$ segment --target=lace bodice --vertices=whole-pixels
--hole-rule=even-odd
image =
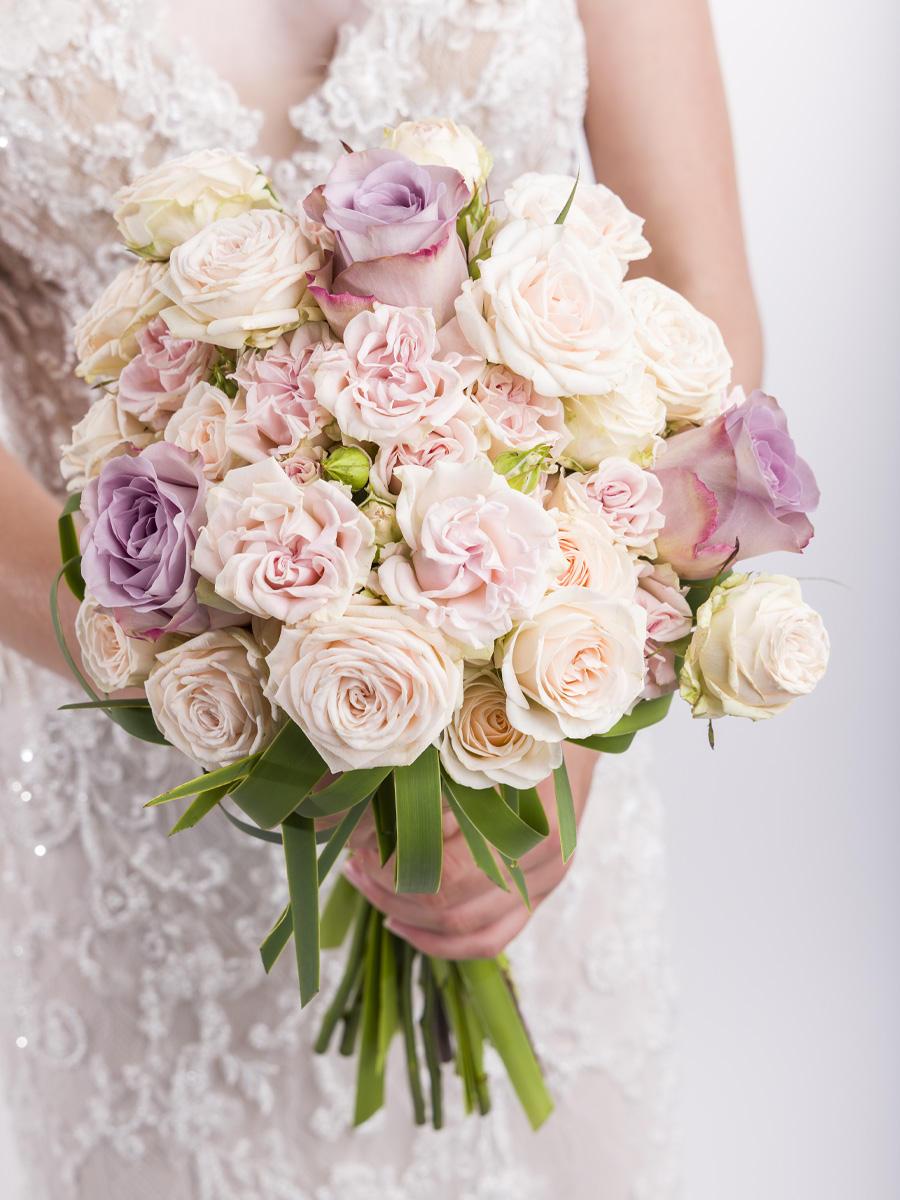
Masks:
[[[171,814],[140,805],[190,768],[172,752],[131,741],[99,716],[54,711],[74,696],[68,685],[0,651],[0,925],[0,1070],[10,1081],[27,1175],[25,1200],[386,1200],[569,1196],[653,1200],[668,1195],[668,1121],[671,1093],[671,1006],[664,941],[660,810],[633,756],[598,771],[576,868],[512,947],[525,1007],[548,1065],[561,1111],[535,1139],[499,1084],[492,1117],[410,1134],[402,1062],[395,1062],[388,1109],[354,1135],[347,1130],[353,1081],[348,1061],[309,1054],[318,1014],[300,1010],[289,954],[266,980],[255,949],[283,903],[283,869],[275,849],[245,839],[215,815],[188,833],[166,840]],[[3,441],[50,487],[61,492],[57,451],[90,398],[73,373],[70,326],[125,261],[110,218],[113,192],[129,178],[165,157],[213,144],[254,153],[261,119],[189,47],[169,43],[148,0],[0,0],[0,406]],[[358,147],[378,143],[383,126],[416,116],[448,115],[473,127],[495,153],[495,191],[523,170],[570,170],[579,145],[586,81],[583,35],[572,0],[364,0],[361,18],[343,25],[324,83],[290,110],[298,148],[289,159],[265,163],[285,204],[293,204],[321,180],[345,141]],[[325,965],[325,990],[340,965],[333,955]]]

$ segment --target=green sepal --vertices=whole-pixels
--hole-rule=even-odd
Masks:
[[[147,802],[143,807],[151,807],[174,800],[187,798],[224,784],[232,784],[236,781],[244,779],[261,756],[256,754],[240,760],[234,764],[200,776],[177,786]]]
[[[293,916],[294,934],[301,1002],[301,1007],[305,1007],[318,992],[320,981],[318,878],[314,821],[310,819],[291,813],[281,824],[290,901]]]
[[[299,726],[288,721],[260,757],[242,784],[231,793],[231,798],[251,820],[263,829],[271,829],[283,822],[309,794],[311,790],[327,771],[327,766]],[[322,815],[316,812],[309,815]]]
[[[218,805],[220,800],[227,794],[228,785],[217,787],[198,794],[169,832],[169,836],[193,827],[214,808]]]
[[[79,602],[83,602],[85,595],[85,585],[80,568],[81,556],[79,541],[73,514],[80,510],[81,492],[70,495],[58,520],[59,541],[62,561],[65,565],[64,576],[69,589]]]
[[[553,771],[558,821],[558,826],[562,858],[564,863],[570,859],[576,847],[577,835],[577,826],[572,793],[564,758],[561,765]]]
[[[472,789],[456,783],[444,773],[443,786],[446,793],[453,798],[481,835],[503,855],[515,861],[539,844],[547,834],[546,815],[541,807],[541,825],[535,829],[521,816],[517,816],[494,789]]]
[[[397,841],[395,857],[395,889],[398,893],[435,894],[440,886],[443,850],[441,774],[437,747],[429,746],[410,767],[394,767]]]
[[[293,934],[293,923],[291,905],[288,904],[260,946],[260,954],[265,972],[269,974]]]
[[[451,793],[445,787],[445,795],[452,810],[475,863],[490,880],[505,891],[509,890],[489,844],[464,813]]]

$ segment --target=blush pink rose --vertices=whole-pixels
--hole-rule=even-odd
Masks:
[[[690,633],[692,626],[692,613],[686,598],[687,587],[682,587],[673,568],[665,563],[640,562],[638,569],[638,585],[633,598],[647,612],[647,637],[655,643],[676,641]]]
[[[462,380],[456,369],[442,358],[434,318],[430,310],[421,308],[397,308],[379,304],[373,312],[362,312],[347,324],[342,345],[316,352],[310,362],[318,401],[335,416],[343,432],[353,438],[380,444],[395,441],[421,428],[422,424],[439,425],[457,413],[464,400]]]
[[[552,493],[552,503],[563,511],[574,515],[579,512],[592,514],[606,522],[616,539],[633,550],[643,550],[653,542],[665,522],[660,510],[663,495],[662,488],[655,476],[625,458],[610,457],[601,462],[595,471],[584,475],[573,473],[562,478]]]
[[[479,443],[471,423],[459,415],[432,429],[423,437],[386,443],[380,447],[373,463],[369,478],[372,490],[383,499],[393,499],[401,490],[400,478],[395,474],[397,467],[415,465],[431,469],[439,462],[472,462],[479,451]]]
[[[333,344],[325,323],[310,322],[283,336],[265,353],[244,352],[239,359],[233,377],[240,389],[238,403],[226,432],[229,448],[250,463],[272,455],[282,457],[291,455],[302,442],[317,435],[332,417],[316,398],[313,380],[309,370],[310,359],[318,344]]]
[[[379,568],[378,581],[388,598],[420,621],[468,647],[483,648],[510,630],[514,621],[530,615],[564,564],[558,545],[556,523],[535,499],[514,490],[493,469],[489,459],[481,457],[468,464],[440,462],[431,470],[411,465],[397,469],[403,483],[395,515],[409,550],[391,555]]]
[[[489,455],[492,459],[505,450],[527,450],[543,444],[549,446],[552,458],[556,458],[572,438],[566,428],[563,404],[559,398],[540,395],[530,382],[506,367],[499,365],[490,365],[477,381],[469,393],[477,405],[491,439]]]
[[[163,430],[170,416],[180,408],[189,391],[198,383],[208,379],[218,353],[214,346],[199,341],[173,336],[162,317],[156,317],[135,335],[140,352],[122,370],[119,380],[117,402],[120,408],[130,413],[154,430]]]
[[[374,533],[370,522],[362,515],[340,486],[322,479],[298,488],[274,459],[267,458],[257,463],[230,471],[222,483],[209,491],[207,524],[201,532],[194,553],[194,567],[213,584],[219,596],[246,612],[292,624],[306,620],[326,620],[340,615],[367,576],[374,552]]]

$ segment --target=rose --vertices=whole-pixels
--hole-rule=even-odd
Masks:
[[[160,653],[145,686],[153,717],[161,731],[172,744],[209,771],[227,766],[267,748],[278,730],[279,714],[264,692],[267,676],[262,647],[244,630],[214,630]]]
[[[342,614],[355,590],[365,582],[375,550],[372,526],[340,486],[320,479],[298,488],[274,459],[267,458],[251,465],[231,470],[220,485],[211,489],[207,505],[207,522],[198,539],[193,561],[197,570],[213,584],[218,595],[247,613],[274,617],[291,624],[311,618],[324,621]]]
[[[123,367],[138,353],[137,331],[167,304],[166,298],[157,288],[165,269],[157,263],[140,262],[119,273],[98,299],[73,327],[73,340],[79,361],[75,373],[90,382],[117,379]]]
[[[678,687],[678,680],[674,668],[675,652],[671,647],[653,648],[649,641],[650,650],[645,656],[646,671],[644,688],[635,702],[654,699],[673,693]]]
[[[168,648],[172,638],[161,638],[155,642],[144,638],[131,638],[117,621],[90,596],[86,595],[76,615],[75,629],[84,667],[101,691],[110,693],[121,689],[140,686],[144,683],[159,652]]]
[[[449,655],[443,638],[392,607],[354,603],[336,620],[325,624],[285,628],[274,651],[268,657],[273,698],[303,730],[333,772],[376,766],[409,765],[438,738],[461,698],[462,669]]]
[[[408,465],[397,470],[403,484],[395,512],[408,549],[390,557],[379,567],[378,582],[390,600],[432,628],[440,628],[447,636],[471,648],[486,647],[511,628],[513,621],[530,615],[563,564],[556,538],[556,524],[537,501],[512,489],[503,478],[495,474],[488,459],[481,457],[470,463],[438,462],[432,470]]]
[[[323,462],[325,451],[323,447],[311,445],[305,441],[287,458],[279,461],[282,468],[295,485],[302,486],[316,479],[323,478]]]
[[[195,385],[188,393],[180,410],[173,414],[166,427],[164,439],[190,452],[195,450],[200,456],[204,476],[211,482],[219,481],[235,464],[235,454],[226,442],[227,423],[232,409],[232,402],[223,391],[209,383],[202,382]]]
[[[431,469],[440,461],[455,462],[472,462],[479,451],[479,441],[467,417],[469,406],[465,404],[459,415],[452,417],[446,422],[435,426],[423,436],[415,429],[410,432],[409,439],[382,443],[375,457],[370,474],[370,484],[374,493],[385,500],[393,500],[401,489],[400,477],[395,473],[399,466],[415,465]]]
[[[415,431],[421,435],[422,423],[443,424],[458,411],[464,400],[462,380],[454,367],[442,359],[434,318],[428,309],[378,305],[374,312],[362,312],[350,320],[344,332],[344,344],[316,351],[310,362],[317,400],[335,417],[344,435],[378,444],[395,441]]]
[[[524,218],[542,225],[554,225],[575,188],[574,199],[565,220],[566,227],[580,238],[589,249],[610,250],[619,262],[623,277],[631,261],[646,258],[650,252],[650,245],[642,235],[643,219],[630,212],[618,196],[602,184],[587,184],[569,176],[546,175],[531,172],[518,177],[504,193],[504,202],[510,219]]]
[[[209,342],[236,350],[247,344],[259,348],[272,346],[285,331],[301,323],[307,274],[321,266],[321,251],[307,241],[295,219],[279,212],[253,209],[239,216],[217,221],[174,249],[158,287],[174,304],[163,310],[163,316],[175,336]]]
[[[610,392],[600,396],[571,396],[563,399],[566,428],[571,440],[562,453],[562,462],[581,471],[588,471],[598,466],[603,459],[610,457],[629,458],[639,466],[648,467],[664,445],[661,435],[666,423],[666,409],[658,395],[655,377],[643,369],[643,364],[634,365],[625,380]]]
[[[514,727],[507,716],[505,691],[495,669],[470,664],[465,667],[463,699],[443,733],[440,755],[443,766],[452,779],[463,786],[485,788],[498,784],[521,789],[531,788],[551,774],[562,762],[562,742],[539,741]]]
[[[448,118],[406,122],[385,131],[384,147],[401,153],[419,165],[437,165],[453,168],[462,175],[470,192],[474,193],[484,185],[492,167],[492,155],[469,127],[457,124]]]
[[[201,341],[178,338],[172,335],[164,319],[158,315],[136,334],[139,352],[122,370],[116,395],[118,406],[154,430],[163,430],[170,416],[180,408],[187,394],[197,383],[207,379],[218,356],[216,348]]]
[[[526,220],[516,220],[503,227],[493,240],[490,257],[480,260],[480,278],[466,281],[455,306],[461,329],[471,344],[490,361],[502,363],[532,382],[539,393],[549,396],[606,393],[623,380],[634,357],[633,322],[619,282],[618,265],[609,255],[587,253],[581,239],[561,225],[540,226]]]
[[[656,377],[660,397],[665,404],[669,423],[677,428],[687,424],[703,424],[715,418],[721,410],[722,393],[730,383],[732,363],[716,324],[698,311],[680,294],[651,278],[640,278],[624,283],[624,290],[634,316],[636,337],[644,357],[646,370]]]
[[[669,564],[641,562],[638,567],[638,585],[633,598],[647,612],[647,638],[654,644],[679,640],[691,632],[693,622],[691,609],[686,598],[687,589],[680,586],[678,577]]]
[[[431,308],[439,327],[452,318],[454,302],[468,273],[465,250],[456,231],[456,217],[469,198],[469,190],[460,172],[445,166],[418,165],[396,151],[381,149],[343,155],[332,169],[324,186],[315,189],[303,204],[307,216],[334,232],[334,255],[310,281],[310,290],[335,332],[342,335],[349,319],[379,301],[389,305]]]
[[[741,559],[778,549],[801,553],[814,533],[806,513],[815,509],[820,497],[811,468],[797,455],[783,411],[773,398],[758,391],[705,427],[683,431],[667,441],[666,452],[653,472],[664,490],[660,507],[667,521],[657,543],[659,557],[671,563],[681,578],[694,579],[712,576],[737,550]]]
[[[755,720],[768,718],[784,711],[798,696],[811,692],[826,670],[830,644],[820,616],[803,602],[798,581],[785,576],[765,574],[733,574],[715,588],[697,612],[697,627],[690,644],[681,674],[681,694],[692,706],[694,717],[715,718],[725,715],[745,716]]]
[[[375,545],[380,548],[392,543],[402,541],[402,535],[396,520],[396,511],[394,505],[373,495],[363,502],[360,506],[360,510],[372,524],[374,532]]]
[[[62,447],[61,470],[70,492],[82,491],[89,480],[97,476],[106,462],[117,456],[142,449],[156,440],[159,436],[130,414],[120,409],[112,395],[103,393],[90,407],[85,415],[72,429],[72,442]]]
[[[559,545],[567,564],[550,586],[552,590],[577,586],[601,592],[608,597],[630,599],[634,597],[636,576],[634,564],[625,546],[616,541],[605,522],[591,519],[587,514],[570,514],[554,509],[550,511],[557,524]]]
[[[226,439],[233,452],[251,463],[271,455],[284,456],[293,454],[302,442],[317,436],[331,417],[315,397],[315,389],[309,369],[310,358],[318,344],[332,345],[328,327],[322,322],[310,322],[279,339],[266,353],[246,352],[239,358],[232,376],[241,390],[226,432]]]
[[[167,160],[119,190],[114,197],[117,205],[114,216],[123,239],[129,248],[147,258],[167,259],[171,251],[217,220],[238,215],[250,209],[279,209],[280,205],[272,193],[267,179],[253,163],[243,156],[220,149],[205,149],[174,159]]]
[[[532,449],[540,445],[547,445],[551,457],[555,458],[571,439],[566,430],[563,407],[558,397],[541,396],[529,382],[502,365],[487,366],[469,392],[490,437],[489,457],[493,459],[505,450]]]
[[[614,600],[588,588],[573,587],[554,591],[543,599],[531,619],[520,622],[501,646],[501,675],[507,695],[507,715],[512,726],[540,740],[557,741],[564,737],[581,738],[608,732],[640,694],[644,683],[645,611],[628,600]]]
[[[573,514],[589,514],[605,522],[616,539],[635,551],[645,551],[655,539],[665,520],[659,510],[663,493],[662,488],[655,476],[643,470],[627,459],[612,457],[603,460],[595,471],[587,475],[571,474],[561,477],[549,501],[563,512]]]
[[[112,613],[127,632],[158,636],[163,632],[199,633],[209,627],[210,615],[199,603],[194,592],[198,576],[191,566],[191,553],[205,513],[206,482],[198,458],[165,441],[150,445],[135,457],[116,457],[104,465],[99,476],[88,483],[82,495],[81,507],[87,522],[81,534],[82,573],[87,590]]]

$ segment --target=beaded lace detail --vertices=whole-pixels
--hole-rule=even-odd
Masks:
[[[544,1058],[559,1110],[538,1135],[532,1136],[504,1082],[494,1084],[495,1111],[482,1121],[453,1112],[443,1132],[412,1128],[401,1061],[393,1061],[387,1109],[352,1133],[352,1064],[310,1052],[321,1007],[301,1012],[289,953],[266,980],[256,948],[286,899],[278,849],[247,840],[214,814],[194,830],[166,839],[174,814],[141,804],[191,769],[173,752],[135,742],[95,714],[57,713],[58,706],[75,698],[69,685],[4,651],[0,656],[0,895],[0,1070],[9,1082],[30,1200],[384,1200],[569,1196],[638,1200],[668,1196],[673,1014],[665,951],[660,807],[633,752],[598,769],[575,867],[511,948],[523,1005]],[[3,440],[48,486],[61,493],[57,450],[90,398],[72,373],[70,326],[126,259],[113,240],[112,193],[127,179],[167,156],[214,144],[254,152],[261,121],[188,47],[166,47],[145,0],[0,0],[0,404]],[[472,126],[496,153],[495,191],[523,170],[567,171],[579,141],[585,89],[585,47],[572,0],[367,0],[361,20],[343,25],[325,83],[290,111],[299,146],[291,159],[266,164],[285,203],[295,203],[323,176],[345,142],[372,145],[383,126],[416,116],[446,114]],[[333,987],[342,956],[326,954],[324,992]]]

